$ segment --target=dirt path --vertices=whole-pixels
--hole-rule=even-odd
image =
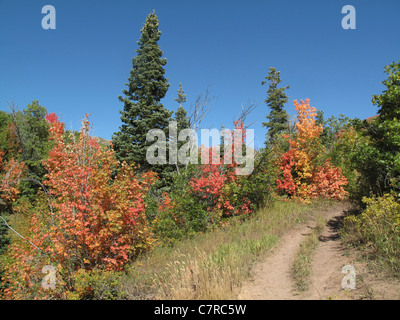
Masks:
[[[325,212],[327,224],[320,237],[320,242],[312,261],[311,285],[309,290],[300,294],[296,293],[293,289],[293,285],[291,269],[294,257],[302,241],[315,225],[313,222],[299,226],[285,234],[271,254],[253,268],[252,273],[252,278],[242,286],[237,299],[260,300],[289,300],[294,299],[298,300],[323,299],[398,299],[400,295],[400,283],[393,283],[384,278],[380,279],[367,272],[366,266],[356,260],[354,255],[345,250],[341,244],[338,232],[340,223],[343,218],[345,207],[337,207]],[[342,273],[342,268],[346,265],[354,266],[356,273],[356,288],[346,290],[342,289],[342,279],[347,275]]]
[[[239,299],[258,300],[275,300],[297,299],[293,290],[291,268],[295,254],[304,238],[310,233],[315,224],[313,221],[304,225],[298,226],[288,232],[281,238],[279,243],[270,255],[267,256],[265,260],[255,266],[252,271],[252,277],[249,282],[243,285],[238,296]]]
[[[280,300],[293,298],[291,276],[291,267],[294,255],[305,235],[309,233],[311,229],[307,224],[306,226],[297,227],[283,236],[278,245],[266,259],[254,267],[252,279],[242,287],[238,299],[257,300],[265,300],[276,299]]]
[[[327,224],[320,237],[320,243],[313,257],[311,277],[311,285],[308,291],[298,296],[298,299],[339,299],[351,298],[350,291],[343,290],[342,285],[342,279],[347,275],[342,273],[342,268],[347,265],[355,266],[356,263],[352,257],[346,254],[344,249],[341,244],[338,232],[339,227],[344,214],[343,211],[344,208],[339,208],[328,214]],[[357,263],[357,270],[360,267]]]

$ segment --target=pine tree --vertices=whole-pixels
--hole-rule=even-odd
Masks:
[[[278,85],[281,81],[280,76],[280,72],[275,70],[272,66],[269,70],[269,74],[265,77],[270,83],[268,91],[266,92],[268,96],[265,101],[267,105],[270,109],[270,113],[265,118],[269,121],[261,123],[268,129],[266,137],[266,145],[270,144],[275,137],[279,134],[285,132],[288,128],[289,116],[284,108],[285,102],[287,104],[288,98],[284,91],[289,88],[289,86],[278,88]],[[268,82],[266,81],[262,81],[262,86]]]
[[[167,170],[168,165],[150,165],[146,159],[146,149],[155,142],[146,142],[146,134],[152,129],[160,129],[164,131],[167,137],[168,131],[168,125],[172,112],[163,107],[160,101],[166,94],[169,87],[168,79],[164,77],[165,71],[164,67],[167,62],[166,58],[162,58],[163,52],[157,43],[160,38],[161,33],[158,28],[159,24],[158,18],[154,11],[148,15],[141,32],[141,36],[138,42],[137,56],[132,59],[132,68],[129,79],[128,89],[123,91],[125,97],[119,97],[119,100],[124,103],[124,108],[121,112],[121,120],[123,123],[119,131],[114,134],[112,138],[114,148],[116,152],[118,160],[130,163],[140,164],[140,171],[151,170],[157,172],[162,176],[163,171]]]
[[[178,97],[173,100],[177,101],[179,104],[181,108],[182,106],[186,101],[186,94],[185,94],[183,89],[182,88],[182,83],[180,83],[179,88],[177,91],[178,95]]]
[[[182,84],[180,82],[180,87],[178,91],[177,90],[178,95],[179,96],[173,100],[177,101],[179,103],[179,107],[175,113],[175,121],[177,121],[178,131],[179,132],[184,129],[188,129],[189,127],[189,120],[187,116],[187,112],[184,108],[183,105],[186,101],[186,94],[184,94],[184,92],[182,88]]]
[[[178,93],[178,97],[173,100],[177,101],[179,103],[179,107],[175,113],[174,120],[176,123],[176,136],[171,136],[170,135],[170,139],[174,139],[176,140],[176,144],[175,146],[176,150],[172,150],[170,145],[170,151],[174,152],[172,151],[178,152],[182,145],[186,143],[186,141],[178,141],[179,135],[180,132],[185,129],[189,129],[190,126],[189,121],[187,114],[187,111],[184,109],[183,105],[186,101],[186,94],[184,94],[184,92],[182,88],[182,84],[180,82],[180,86],[177,92]],[[179,160],[177,156],[176,158],[176,169],[179,174],[179,167],[183,167],[179,162]],[[171,131],[170,134],[171,135]]]

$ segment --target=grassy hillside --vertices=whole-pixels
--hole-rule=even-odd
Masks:
[[[293,202],[274,202],[258,212],[249,220],[233,225],[226,229],[218,229],[210,233],[200,234],[190,239],[183,240],[172,247],[160,246],[150,253],[143,256],[129,266],[128,273],[123,281],[128,299],[231,299],[235,298],[242,283],[249,277],[251,268],[258,260],[276,246],[283,233],[296,225],[316,217],[318,213],[325,210],[335,202],[331,200],[318,200],[310,204],[304,204]]]

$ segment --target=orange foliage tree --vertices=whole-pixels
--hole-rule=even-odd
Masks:
[[[15,200],[19,192],[17,186],[19,182],[19,179],[23,171],[24,165],[23,161],[18,161],[13,158],[8,161],[5,160],[4,156],[4,152],[0,149],[0,197],[7,201],[11,202]]]
[[[279,167],[280,171],[280,175],[277,180],[277,189],[293,197],[296,197],[304,200],[320,196],[341,199],[347,194],[343,187],[348,183],[344,175],[343,176],[340,168],[336,168],[332,166],[329,159],[323,159],[325,151],[320,139],[320,135],[323,130],[322,125],[316,125],[315,119],[316,113],[316,108],[310,106],[310,101],[307,99],[299,103],[294,99],[294,105],[298,115],[297,116],[298,121],[296,125],[297,133],[293,139],[286,135],[285,137],[289,145],[289,150],[281,156]]]
[[[86,115],[78,140],[71,136],[72,142],[65,143],[64,124],[59,121],[54,115],[48,119],[50,123],[50,138],[55,142],[44,165],[48,172],[43,183],[45,191],[36,207],[37,212],[32,217],[32,235],[28,240],[32,244],[13,248],[15,265],[8,268],[8,280],[11,284],[6,294],[12,298],[21,297],[27,288],[38,286],[38,280],[44,277],[40,272],[39,265],[50,264],[57,268],[58,283],[63,289],[58,286],[58,295],[74,289],[74,277],[84,271],[100,270],[111,271],[120,271],[129,260],[139,253],[150,248],[153,242],[153,237],[145,217],[145,208],[144,197],[150,185],[155,179],[155,174],[150,172],[138,176],[132,166],[117,161],[112,148],[101,148],[89,135],[90,124]],[[36,291],[35,297],[40,296]]]

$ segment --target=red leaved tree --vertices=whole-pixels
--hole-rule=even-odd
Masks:
[[[42,262],[56,267],[59,275],[59,284],[63,284],[66,291],[74,290],[74,275],[82,270],[121,270],[130,259],[153,246],[153,238],[145,217],[145,209],[144,196],[156,176],[152,173],[145,173],[138,177],[133,168],[125,163],[118,163],[112,148],[101,148],[89,135],[90,124],[86,115],[78,140],[71,136],[71,142],[65,142],[64,124],[58,121],[57,117],[52,116],[47,119],[50,124],[50,138],[55,142],[44,165],[48,172],[44,181],[45,191],[36,207],[37,211],[32,218],[32,236],[28,239],[33,245],[16,250],[15,260],[27,262],[39,255]],[[37,279],[32,275],[38,272],[37,266],[26,267],[26,262],[22,274],[26,286],[33,286]],[[13,283],[8,291],[11,297],[24,290],[20,285]],[[10,270],[9,275],[15,281],[15,270]]]
[[[250,207],[251,202],[243,197],[238,199],[233,193],[235,188],[240,188],[240,183],[235,171],[239,164],[236,160],[235,156],[235,148],[238,151],[242,149],[246,136],[244,128],[244,123],[240,119],[233,122],[236,129],[240,136],[232,135],[227,141],[229,145],[228,157],[223,156],[221,157],[217,156],[217,147],[212,147],[208,149],[208,156],[209,158],[208,163],[200,165],[200,172],[199,176],[191,179],[190,184],[193,194],[207,202],[207,207],[209,211],[216,210],[222,210],[222,215],[226,217],[252,213]],[[205,162],[203,158],[203,163]]]

